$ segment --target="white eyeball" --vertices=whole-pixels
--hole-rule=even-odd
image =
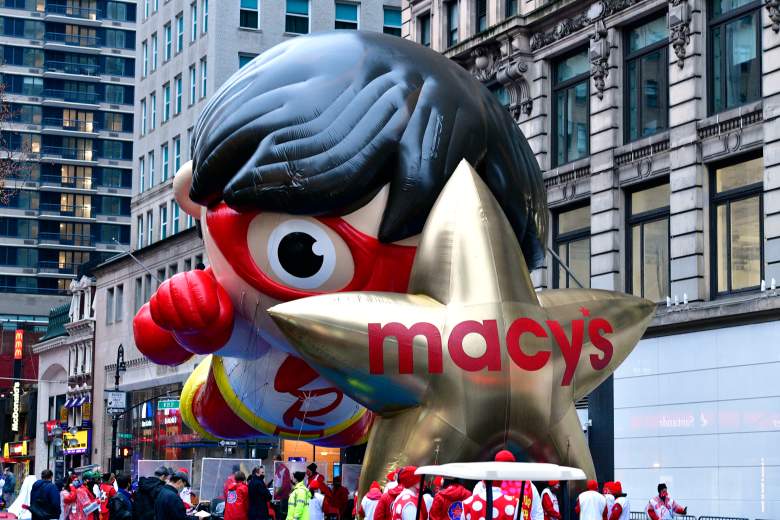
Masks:
[[[336,267],[337,259],[336,250],[333,241],[326,230],[321,226],[309,220],[297,219],[289,219],[278,224],[271,232],[268,240],[267,253],[270,267],[274,275],[284,284],[298,289],[309,290],[318,288],[324,285],[332,276]]]

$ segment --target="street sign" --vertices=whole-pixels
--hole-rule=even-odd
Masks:
[[[106,410],[108,414],[121,413],[126,410],[127,402],[127,396],[126,392],[120,391],[105,391],[106,401]]]
[[[118,438],[123,439],[132,439],[133,437],[134,436],[130,433],[118,433]]]
[[[180,405],[179,399],[160,399],[157,405],[157,409],[160,410],[170,409],[171,410],[175,409],[179,409]]]
[[[237,445],[237,441],[227,440],[223,440],[219,441],[219,446],[222,447],[236,447]]]

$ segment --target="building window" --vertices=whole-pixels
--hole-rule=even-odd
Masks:
[[[447,21],[447,46],[449,47],[458,43],[459,8],[459,3],[455,0],[450,2],[446,3]]]
[[[347,29],[358,30],[358,5],[349,3],[336,2],[335,7],[336,11],[335,24],[335,29]]]
[[[202,0],[202,8],[203,24],[202,22],[203,27],[202,30],[205,35],[208,31],[208,9],[209,5],[208,0]]]
[[[420,44],[426,47],[430,47],[431,43],[431,17],[430,13],[426,13],[418,17],[418,40]]]
[[[171,202],[172,224],[172,234],[177,234],[179,231],[180,208],[178,204],[175,200]]]
[[[137,234],[136,249],[140,249],[140,248],[144,247],[144,227],[143,216],[139,215],[137,218]]]
[[[153,211],[149,210],[146,215],[147,225],[147,240],[146,244],[151,245],[153,241],[153,231],[154,227],[153,216]]]
[[[180,136],[176,135],[173,139],[174,159],[173,168],[174,166],[174,176],[181,166],[181,141]]]
[[[124,294],[123,285],[118,285],[115,290],[115,322],[121,322],[123,318],[123,302]]]
[[[257,55],[251,54],[239,53],[239,69],[242,68],[253,60]]]
[[[258,29],[258,24],[259,13],[258,4],[258,0],[240,0],[240,15],[239,26],[243,28]]]
[[[168,178],[169,168],[169,147],[168,143],[164,143],[161,147],[161,165],[162,169],[161,174],[161,182],[165,182]]]
[[[192,105],[196,102],[196,72],[195,65],[191,65],[189,68],[190,85],[190,89],[189,104]]]
[[[156,93],[152,92],[150,95],[151,114],[150,117],[150,130],[154,130],[156,127],[156,118],[157,112],[156,97]]]
[[[154,150],[148,153],[149,180],[148,178],[149,183],[148,186],[150,188],[154,186],[155,182],[155,159]]]
[[[709,46],[710,96],[710,111],[715,113],[757,100],[761,97],[761,2],[741,0],[710,0],[709,36],[708,40]]]
[[[383,9],[383,33],[401,37],[401,11],[397,8],[384,6]]]
[[[160,230],[159,235],[161,240],[167,238],[168,219],[167,218],[167,204],[162,204],[164,205],[159,206],[159,212]]]
[[[170,83],[166,83],[163,87],[163,110],[162,121],[163,123],[167,122],[170,118],[171,112],[171,94]]]
[[[177,34],[176,53],[180,53],[183,49],[184,35],[184,22],[183,13],[179,13],[176,17],[176,30]]]
[[[554,240],[555,251],[562,262],[566,264],[579,282],[585,287],[589,287],[590,283],[590,205],[564,211],[557,214],[555,219]],[[575,288],[580,287],[557,259],[553,259],[553,288]]]
[[[144,191],[145,175],[145,160],[143,156],[139,158],[139,188],[138,190],[140,194]]]
[[[150,14],[150,0],[145,0],[144,5],[144,18],[148,18]]]
[[[625,47],[627,51],[625,68],[626,74],[626,141],[630,142],[640,138],[652,135],[667,128],[668,98],[668,60],[667,56],[668,40],[667,16],[663,15],[627,31]]]
[[[587,156],[589,149],[589,78],[590,68],[586,49],[562,59],[554,66],[553,111],[553,152],[554,166],[558,166]]]
[[[308,0],[286,0],[285,32],[299,34],[308,34],[309,30],[309,4]]]
[[[200,61],[201,90],[201,97],[206,97],[207,93],[207,59],[203,57]]]
[[[197,15],[198,17],[197,8],[197,3],[193,2],[190,6],[191,24],[191,37],[190,41],[193,42],[196,40],[198,35],[197,30]]]
[[[166,23],[164,27],[164,40],[165,44],[164,49],[164,61],[170,60],[172,56],[172,28],[170,23]]]
[[[476,17],[476,24],[477,32],[481,32],[487,29],[487,0],[476,0],[476,7],[475,11]]]
[[[151,70],[154,71],[157,69],[158,59],[158,42],[157,33],[153,33],[151,37],[152,57]]]
[[[183,84],[181,75],[177,75],[174,80],[175,88],[175,97],[174,114],[179,114],[182,110]]]
[[[713,269],[714,295],[758,288],[762,277],[763,251],[763,204],[762,199],[763,177],[763,157],[758,158],[713,168],[712,175],[712,203],[714,211],[711,212],[713,223],[712,247],[714,251]]]
[[[506,0],[505,6],[506,12],[506,17],[510,17],[518,14],[518,0]]]
[[[149,61],[148,44],[146,40],[142,41],[142,54],[143,60],[142,73],[142,77],[146,77],[148,75],[149,67]]]
[[[668,182],[664,184],[631,192],[627,197],[628,228],[627,233],[628,269],[628,291],[637,296],[643,297],[655,302],[661,301],[670,294],[669,259],[669,206],[670,192]]]
[[[140,131],[140,135],[143,136],[147,133],[147,103],[145,98],[141,100]]]
[[[107,288],[106,307],[106,325],[113,323],[114,315],[114,288]]]

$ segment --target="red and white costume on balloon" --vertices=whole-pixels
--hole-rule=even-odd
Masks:
[[[656,496],[649,501],[646,511],[652,520],[672,520],[676,514],[685,514],[685,509],[670,497],[667,495],[664,497]]]
[[[544,514],[544,520],[558,520],[561,518],[560,509],[557,496],[553,490],[552,487],[558,484],[558,481],[550,481],[549,486],[543,490],[541,495],[542,503],[542,507]]]

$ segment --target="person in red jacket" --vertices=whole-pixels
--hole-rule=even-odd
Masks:
[[[561,516],[557,495],[560,491],[561,487],[559,480],[548,481],[548,487],[541,493],[542,501],[542,506],[545,520],[559,520]]]
[[[363,497],[359,504],[356,502],[356,509],[355,514],[359,519],[374,520],[374,515],[379,501],[382,496],[381,486],[375,481],[372,483],[368,493]]]
[[[459,520],[463,509],[462,501],[470,497],[473,494],[468,490],[457,480],[447,480],[442,483],[442,488],[434,497],[429,515],[429,520]]]
[[[404,488],[400,483],[396,483],[396,485],[387,489],[386,485],[386,491],[383,493],[378,502],[374,514],[374,520],[391,520],[392,515],[391,512],[391,507],[396,498],[400,495]]]
[[[243,472],[239,471],[234,474],[234,481],[228,487],[226,497],[224,515],[224,520],[248,520],[248,511],[249,507],[248,488],[246,482],[246,477]]]
[[[345,516],[347,507],[349,500],[349,490],[341,484],[341,477],[339,476],[333,478],[333,486],[331,492],[331,496],[324,501],[328,504],[327,511],[325,511],[326,517],[329,513],[339,518]]]
[[[108,502],[117,492],[114,486],[115,477],[113,473],[105,473],[102,477],[102,482],[99,487],[99,496],[97,497],[100,505],[99,510],[99,516],[100,520],[108,520],[109,516],[108,509]]]

